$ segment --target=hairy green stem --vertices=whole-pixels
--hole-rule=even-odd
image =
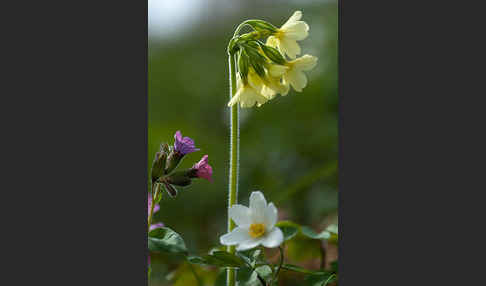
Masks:
[[[230,152],[229,182],[229,187],[228,191],[229,195],[228,210],[228,220],[227,222],[228,232],[231,232],[235,228],[235,224],[229,216],[229,210],[231,206],[237,203],[238,185],[239,152],[239,121],[238,112],[239,114],[238,104],[234,104],[231,108]],[[230,99],[236,94],[236,80],[235,59],[234,54],[229,54],[229,61],[230,83]],[[227,268],[227,286],[236,286],[236,270],[233,268]],[[227,251],[233,255],[235,252],[235,246],[228,246]]]

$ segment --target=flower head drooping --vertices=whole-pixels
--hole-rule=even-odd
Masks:
[[[261,244],[266,247],[271,248],[279,246],[283,241],[283,234],[281,230],[275,226],[277,219],[277,210],[273,203],[268,204],[260,191],[251,192],[249,208],[245,206],[237,204],[233,205],[229,210],[229,216],[238,226],[230,232],[220,237],[221,244],[226,245],[237,245],[237,250],[241,251],[253,248]]]
[[[213,171],[211,166],[208,163],[208,155],[204,155],[201,160],[192,167],[193,170],[195,170],[195,177],[204,178],[211,182],[212,179],[212,175]]]
[[[289,90],[289,84],[281,80],[283,75],[288,68],[288,67],[284,65],[270,64],[268,70],[267,75],[265,79],[265,84],[261,91],[262,95],[269,99],[273,99],[277,94],[281,94],[283,96],[287,95]]]
[[[259,107],[269,100],[265,96],[261,94],[263,83],[256,73],[251,69],[248,74],[247,82],[244,82],[238,74],[237,79],[237,91],[235,95],[231,99],[228,104],[229,108],[230,107],[239,102],[241,108],[248,108],[253,107],[256,103],[258,108]]]
[[[277,29],[277,32],[275,33],[267,39],[266,44],[270,46],[278,49],[282,54],[286,54],[289,58],[294,59],[301,53],[301,49],[297,42],[304,39],[308,36],[309,27],[306,22],[300,20],[302,17],[302,11],[296,11],[287,21],[281,28]]]
[[[302,92],[303,88],[307,85],[307,78],[303,71],[308,71],[312,69],[316,66],[317,62],[317,57],[309,55],[305,55],[292,61],[288,61],[285,65],[287,69],[282,70],[279,65],[274,65],[270,67],[270,73],[282,74],[283,83],[291,85],[296,92]]]
[[[181,131],[177,131],[174,136],[175,139],[174,144],[174,149],[175,151],[180,153],[180,154],[184,155],[197,151],[201,150],[195,147],[194,141],[189,137],[182,137]]]

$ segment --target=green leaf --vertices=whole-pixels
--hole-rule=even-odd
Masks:
[[[263,265],[256,268],[255,270],[263,279],[267,280],[271,277],[273,273],[271,267],[267,265]]]
[[[317,275],[311,275],[307,276],[305,280],[307,285],[310,286],[325,286],[330,283],[336,280],[336,275],[332,273],[325,273],[327,274]]]
[[[258,280],[257,275],[258,274],[254,273],[253,269],[248,267],[243,267],[237,270],[237,275],[236,279],[238,282],[237,284],[242,286],[246,286],[255,285]]]
[[[239,257],[235,255],[222,251],[216,251],[211,254],[200,256],[189,256],[187,259],[190,263],[195,264],[208,265],[220,267],[236,267],[236,268],[240,267],[245,266],[245,262]]]
[[[153,230],[149,232],[148,243],[148,247],[150,251],[156,251],[172,253],[183,254],[187,254],[187,249],[183,239],[180,235],[171,229],[166,227],[161,227],[163,228],[158,228]]]
[[[328,273],[329,272],[317,271],[309,270],[299,266],[295,265],[287,264],[283,264],[282,267],[282,269],[284,269],[302,273],[314,275],[323,275]]]
[[[284,237],[284,241],[290,240],[291,239],[297,235],[300,229],[300,226],[297,224],[290,221],[281,221],[276,224],[277,228],[278,227],[282,230]]]
[[[240,266],[244,266],[245,264],[244,260],[241,258],[233,254],[229,253],[225,251],[216,251],[211,254],[215,257],[215,258],[225,262],[226,263]]]
[[[241,258],[248,264],[249,264],[253,267],[258,264],[267,264],[264,259],[263,251],[259,248],[255,248],[253,249],[242,251],[237,251],[236,254],[237,255]]]
[[[329,231],[325,230],[319,233],[314,232],[312,229],[306,226],[302,226],[301,229],[302,234],[312,239],[328,239],[331,237],[331,233]]]

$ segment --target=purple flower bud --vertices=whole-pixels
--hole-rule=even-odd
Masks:
[[[184,155],[197,151],[201,150],[195,147],[194,141],[191,138],[187,137],[182,137],[181,131],[177,131],[174,136],[175,140],[174,145],[174,150],[179,153],[183,155]]]
[[[208,163],[208,155],[204,155],[201,160],[192,167],[193,170],[196,170],[196,172],[195,176],[200,178],[204,178],[208,180],[208,181],[212,181],[212,175],[213,171],[211,166]]]
[[[148,216],[150,216],[150,212],[152,203],[152,198],[150,194],[148,194]],[[160,210],[160,205],[155,203],[153,212],[155,213]]]
[[[150,228],[150,232],[151,231],[155,229],[164,227],[164,224],[162,222],[158,222],[160,223],[151,224]]]

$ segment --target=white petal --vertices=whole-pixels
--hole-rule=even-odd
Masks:
[[[237,204],[234,204],[229,210],[229,215],[230,217],[238,226],[243,227],[248,227],[251,223],[251,212],[249,208],[245,206]]]
[[[295,40],[288,38],[282,38],[280,42],[280,47],[281,51],[288,55],[289,58],[294,59],[296,58],[296,55],[298,55],[301,53],[301,49],[300,47]]]
[[[300,71],[294,70],[293,70],[289,72],[284,76],[285,81],[287,81],[291,84],[295,91],[302,92],[303,88],[307,85],[307,79],[304,73]]]
[[[249,206],[251,210],[252,214],[252,218],[254,223],[263,223],[264,221],[265,211],[267,204],[267,203],[263,195],[260,191],[256,191],[251,193]]]
[[[277,221],[278,213],[277,209],[274,205],[273,203],[269,203],[265,210],[264,217],[264,223],[267,230],[272,230],[274,227]]]
[[[302,17],[302,12],[300,11],[295,11],[292,16],[288,19],[285,24],[281,26],[282,29],[291,24],[295,22],[300,20]]]
[[[240,227],[236,227],[233,231],[224,235],[220,237],[220,243],[224,245],[235,245],[245,241],[252,238],[249,235],[248,230]]]
[[[289,38],[295,40],[299,41],[304,39],[308,36],[309,32],[309,27],[307,23],[303,21],[297,21],[281,29],[284,34],[284,36]]]
[[[292,60],[294,68],[298,70],[307,71],[312,69],[316,66],[318,58],[314,56],[305,54],[307,55],[305,55],[293,61]]]
[[[250,249],[255,247],[262,243],[262,239],[260,238],[252,238],[239,243],[238,246],[236,248],[237,251],[242,251]]]
[[[281,230],[277,227],[274,227],[272,231],[265,236],[262,242],[262,245],[268,248],[273,248],[279,246],[283,241],[283,234]]]

